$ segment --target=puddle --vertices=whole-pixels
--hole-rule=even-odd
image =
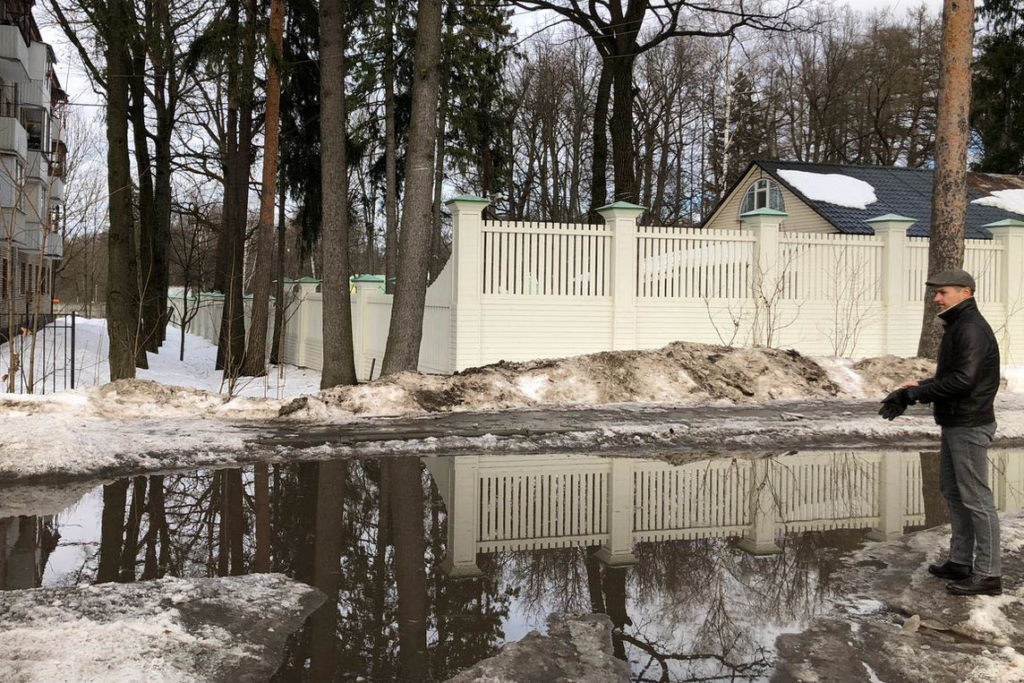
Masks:
[[[138,580],[160,576],[205,577],[270,570],[316,586],[330,597],[289,640],[277,680],[392,680],[398,678],[446,679],[543,625],[551,612],[604,612],[615,622],[615,655],[629,662],[634,680],[763,680],[773,673],[775,637],[800,630],[836,596],[831,578],[845,555],[868,541],[944,523],[945,507],[938,492],[938,453],[855,451],[811,452],[761,459],[726,458],[676,465],[666,460],[569,455],[386,458],[196,471],[61,488],[0,488],[0,535],[0,588],[8,590]],[[1001,510],[1019,510],[1024,499],[1024,451],[991,451],[993,487]]]

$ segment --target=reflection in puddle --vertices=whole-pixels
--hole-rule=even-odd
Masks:
[[[636,680],[761,679],[772,672],[774,639],[779,633],[801,630],[832,592],[830,578],[841,557],[868,538],[887,539],[910,529],[942,523],[945,509],[938,492],[937,454],[889,452],[809,453],[751,460],[723,459],[676,465],[661,460],[567,456],[394,458],[271,466],[123,479],[94,489],[65,511],[45,508],[46,497],[64,506],[59,490],[40,495],[0,488],[0,498],[16,499],[34,514],[0,519],[0,588],[10,589],[175,576],[213,576],[264,571],[282,572],[320,588],[330,599],[290,642],[279,680],[445,678],[498,651],[501,645],[542,627],[550,611],[606,612],[616,625],[615,652],[630,662]],[[1019,510],[1024,499],[1024,458],[1019,451],[992,452],[992,479],[999,509]]]

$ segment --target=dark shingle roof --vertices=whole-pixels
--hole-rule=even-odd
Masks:
[[[887,214],[895,214],[917,219],[908,232],[910,236],[929,236],[933,174],[932,169],[915,169],[896,167],[819,164],[814,163],[758,160],[753,162],[799,197],[842,233],[853,234],[874,234],[872,229],[864,220]],[[878,201],[861,210],[809,199],[777,173],[781,170],[794,170],[817,173],[839,173],[867,182],[874,188]],[[1024,177],[970,173],[968,177],[968,200],[965,236],[971,239],[991,239],[991,233],[981,226],[1008,218],[1021,220],[1023,216],[993,207],[970,203],[971,201],[988,195],[996,189],[1024,188]]]

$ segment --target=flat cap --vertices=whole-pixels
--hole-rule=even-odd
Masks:
[[[971,289],[972,293],[976,291],[976,284],[974,279],[969,273],[962,269],[949,269],[935,274],[926,281],[926,285],[936,287],[949,286],[966,287]]]

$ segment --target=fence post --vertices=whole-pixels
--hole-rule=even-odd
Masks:
[[[446,553],[441,563],[442,570],[450,577],[468,577],[481,576],[482,572],[476,563],[477,545],[479,534],[480,493],[479,482],[479,456],[459,456],[448,459],[448,469],[444,494],[448,494],[446,501],[448,506],[447,543]]]
[[[907,240],[907,231],[916,219],[893,214],[886,214],[865,221],[883,241],[882,294],[884,337],[881,355],[905,352],[897,343],[901,335],[905,336],[907,328],[901,317],[907,302],[905,283],[907,275],[906,262]]]
[[[380,288],[380,278],[376,276],[357,276],[352,279],[356,295],[355,310],[353,317],[354,356],[357,378],[366,381],[372,380],[372,376],[363,376],[363,372],[369,370],[366,359],[366,341],[369,325],[368,314],[369,308],[368,303],[369,295]]]
[[[906,503],[905,497],[906,493],[905,467],[907,460],[907,454],[898,452],[883,452],[879,471],[880,477],[878,493],[879,508],[879,522],[868,532],[867,537],[872,540],[884,541],[899,537],[903,534]]]
[[[743,550],[754,555],[763,555],[776,554],[782,552],[774,539],[778,528],[779,504],[776,495],[776,487],[771,475],[774,462],[769,458],[760,458],[753,461],[750,473],[750,488],[748,494],[749,526],[738,545]]]
[[[296,341],[296,365],[300,367],[311,367],[308,363],[307,340],[309,336],[307,328],[309,321],[308,306],[309,296],[316,293],[316,289],[320,281],[310,277],[304,277],[294,282],[299,289],[297,302],[296,321],[297,336]]]
[[[1006,219],[983,226],[1004,246],[1000,266],[1001,278],[999,288],[994,299],[1002,302],[1005,314],[1003,330],[998,335],[1003,343],[1003,364],[1020,364],[1024,354],[1024,285],[1020,273],[1021,264],[1024,263],[1024,222],[1016,219]]]
[[[637,220],[646,209],[640,206],[620,201],[597,209],[612,233],[611,293],[613,306],[611,332],[611,350],[636,349],[636,293],[637,271]]]
[[[608,541],[600,547],[596,554],[597,559],[607,566],[627,566],[636,564],[637,560],[633,553],[633,523],[634,503],[633,464],[629,458],[612,458],[609,477],[608,504]]]
[[[779,249],[779,229],[782,220],[789,215],[785,212],[767,208],[763,208],[744,213],[740,215],[743,228],[752,230],[755,236],[752,290],[755,306],[755,315],[752,329],[754,345],[764,345],[768,343],[772,332],[772,308],[781,303],[778,289],[781,275],[782,277]]]
[[[448,200],[446,204],[452,215],[452,255],[454,270],[452,279],[450,321],[452,327],[450,335],[450,368],[454,372],[482,364],[482,318],[481,303],[483,259],[482,236],[483,219],[482,212],[491,203],[488,199],[465,195]]]

